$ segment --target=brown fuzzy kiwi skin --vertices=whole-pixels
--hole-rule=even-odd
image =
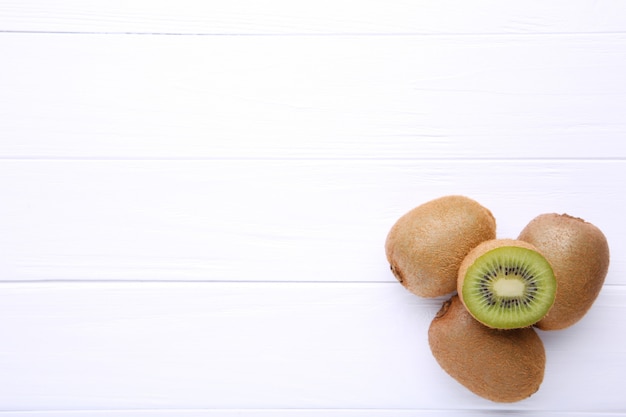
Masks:
[[[553,267],[557,281],[558,289],[554,305],[546,317],[535,325],[542,330],[558,330],[566,328],[578,322],[589,310],[599,294],[608,271],[610,255],[607,239],[600,229],[594,225],[579,218],[567,214],[547,213],[535,217],[521,232],[518,239],[529,242],[538,248]]]
[[[432,200],[412,209],[397,220],[388,233],[385,244],[385,252],[393,274],[403,286],[416,295],[424,297],[439,297],[453,292],[456,288],[457,273],[460,264],[470,250],[483,241],[495,238],[496,230],[495,218],[490,211],[474,200],[464,196],[450,195]]]
[[[505,246],[510,246],[521,247],[535,251],[539,251],[535,246],[525,241],[514,239],[503,239],[494,239],[483,242],[471,250],[461,263],[458,273],[457,286],[457,292],[460,299],[463,304],[466,305],[463,299],[463,286],[468,268],[472,266],[477,259],[486,253],[494,249]],[[485,325],[489,327],[489,323],[481,323]]]
[[[445,302],[431,323],[428,332],[429,346],[434,357],[443,370],[472,392],[493,402],[508,403],[520,401],[529,397],[539,389],[544,377],[546,358],[544,346],[539,336],[532,327],[507,330],[491,329],[476,321],[469,313],[455,294],[451,299]]]

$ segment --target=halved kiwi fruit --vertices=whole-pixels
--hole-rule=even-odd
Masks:
[[[532,245],[526,242],[510,239],[494,239],[482,243],[472,249],[462,263],[458,274],[457,289],[460,298],[472,316],[488,327],[500,329],[511,329],[531,326],[543,318],[554,303],[557,286],[556,280],[552,267],[546,258]]]

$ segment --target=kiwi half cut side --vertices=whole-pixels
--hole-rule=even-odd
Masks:
[[[458,294],[463,303],[474,318],[490,328],[505,329],[528,327],[542,319],[548,312],[554,303],[557,287],[556,279],[551,265],[543,255],[532,245],[526,242],[510,239],[495,239],[481,243],[470,252],[461,264],[458,280]]]

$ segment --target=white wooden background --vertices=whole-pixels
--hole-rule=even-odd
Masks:
[[[474,416],[498,413],[556,416],[626,415],[626,234],[624,185],[626,165],[626,1],[536,1],[308,1],[254,0],[210,1],[0,0],[0,416],[18,417],[329,416]],[[383,247],[388,228],[407,210],[432,198],[453,193],[469,195],[491,209],[498,221],[498,237],[514,237],[531,218],[543,212],[567,212],[595,223],[607,234],[613,259],[602,293],[587,317],[573,327],[559,332],[541,332],[549,359],[541,391],[520,403],[501,405],[476,397],[442,372],[429,352],[426,330],[443,299],[422,300],[404,290],[389,273]]]

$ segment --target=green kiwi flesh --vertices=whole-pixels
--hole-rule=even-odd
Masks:
[[[459,294],[464,304],[472,316],[488,327],[499,329],[511,329],[531,326],[544,318],[554,303],[557,286],[556,280],[552,267],[545,257],[529,244],[509,239],[499,239],[485,242],[473,249],[463,263],[459,272]]]

